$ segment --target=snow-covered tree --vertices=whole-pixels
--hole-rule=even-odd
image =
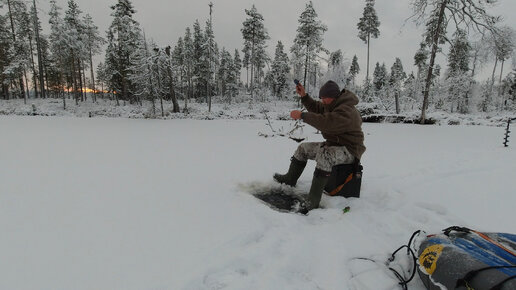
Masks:
[[[340,49],[336,51],[331,53],[330,54],[328,65],[328,71],[320,79],[320,83],[324,83],[329,80],[332,80],[338,83],[342,88],[347,87],[350,80],[350,76],[348,75],[349,67],[349,63],[345,62],[344,55]]]
[[[137,50],[138,44],[141,37],[141,31],[138,23],[133,17],[136,12],[130,0],[118,0],[117,4],[111,6],[113,20],[108,30],[107,37],[108,46],[106,50],[105,63],[111,73],[110,88],[116,92],[117,100],[119,95],[125,100],[135,101],[133,93],[134,87],[129,79],[129,75],[133,72],[129,69],[132,65],[129,57]]]
[[[490,43],[490,49],[495,58],[495,62],[492,75],[492,85],[494,84],[495,78],[495,73],[497,66],[498,62],[501,62],[501,66],[499,80],[500,84],[502,80],[503,70],[505,61],[511,57],[515,49],[516,43],[516,33],[514,29],[505,25],[504,27],[500,28],[493,33],[488,38],[488,43]]]
[[[456,29],[465,28],[470,28],[479,31],[485,28],[492,31],[496,30],[495,25],[500,19],[487,14],[487,7],[495,3],[497,0],[463,0],[459,1],[447,0],[412,0],[412,5],[418,24],[422,21],[427,24],[425,34],[427,44],[431,47],[430,60],[426,78],[420,123],[424,124],[426,119],[426,111],[428,107],[430,91],[433,75],[436,56],[440,46],[446,38],[446,33],[448,24],[453,23],[456,25]],[[426,12],[430,9],[430,13]]]
[[[275,55],[271,68],[271,86],[273,95],[281,98],[285,97],[285,94],[289,86],[288,83],[288,77],[290,70],[289,64],[289,60],[288,56],[284,50],[284,44],[279,40],[276,46]]]
[[[206,93],[208,98],[208,107],[209,107],[208,111],[211,112],[211,101],[213,93],[214,88],[213,77],[215,71],[216,71],[218,64],[218,52],[217,45],[215,41],[215,38],[211,21],[207,21],[205,28],[205,38],[204,53],[206,56],[207,65],[208,65],[206,77],[207,91]]]
[[[183,37],[179,37],[179,38],[172,52],[172,57],[171,55],[172,63],[172,67],[175,72],[176,87],[178,88],[179,97],[186,99],[187,90],[186,81],[186,70],[184,56],[185,52],[184,51],[184,46]]]
[[[403,68],[402,61],[398,58],[396,58],[394,63],[391,68],[391,72],[389,80],[389,84],[390,88],[393,93],[395,98],[395,102],[396,112],[398,115],[400,112],[400,99],[404,80],[405,80],[407,76]]]
[[[26,74],[30,61],[30,56],[28,38],[30,34],[31,25],[30,21],[30,17],[28,14],[26,3],[20,0],[11,0],[7,2],[8,15],[11,33],[13,52],[11,55],[12,58],[8,70],[12,76],[11,82],[16,84],[19,89],[16,95],[21,98],[24,98],[26,104],[27,101],[29,87],[24,81],[28,81]]]
[[[71,87],[71,85],[66,83],[69,79],[67,76],[69,72],[67,61],[68,49],[65,34],[65,26],[61,14],[61,10],[62,8],[57,5],[55,0],[50,0],[49,23],[50,24],[49,47],[50,54],[49,61],[49,66],[47,66],[47,84],[50,92],[52,92],[57,97],[61,96],[63,99],[63,107],[66,109],[65,87]]]
[[[360,67],[358,63],[358,59],[356,55],[354,55],[350,68],[349,73],[352,83],[354,86],[356,77],[360,71]]]
[[[110,75],[108,74],[105,66],[103,62],[99,62],[96,69],[97,73],[96,78],[96,82],[100,87],[100,91],[102,99],[104,97],[105,89],[108,85],[110,79]]]
[[[132,93],[134,94],[135,101],[141,105],[143,100],[148,100],[152,101],[153,115],[154,117],[156,114],[155,99],[161,93],[157,91],[156,72],[154,67],[155,63],[150,51],[151,49],[157,46],[153,43],[149,44],[144,35],[138,42],[137,50],[133,51],[130,57],[131,59],[131,67],[129,68],[132,72],[127,78],[132,82],[135,88]]]
[[[414,105],[418,98],[418,94],[416,90],[417,90],[418,86],[416,82],[416,77],[412,71],[407,77],[405,80],[403,85],[405,89],[402,93],[403,98],[404,100],[404,104],[403,104],[405,108],[409,107],[410,109],[414,109]]]
[[[175,65],[173,61],[173,54],[169,45],[164,50],[165,54],[162,58],[163,65],[165,69],[166,76],[164,85],[166,90],[166,98],[172,101],[173,105],[172,111],[175,113],[179,113],[180,111],[179,103],[178,103],[176,91],[176,87],[175,83],[178,77],[174,73]]]
[[[425,41],[424,41],[420,43],[420,47],[416,52],[414,56],[414,64],[417,68],[417,72],[413,84],[413,89],[415,93],[414,98],[419,99],[421,95],[422,89],[422,85],[421,76],[427,71],[428,67],[427,62],[429,53],[427,49],[427,46]]]
[[[207,83],[208,69],[208,59],[206,58],[205,47],[206,40],[205,35],[202,29],[198,20],[196,20],[193,25],[193,39],[194,71],[194,97],[197,99],[206,94]]]
[[[7,18],[0,14],[0,94],[3,99],[9,99],[10,95],[9,88],[11,79],[9,70],[10,64],[12,57],[12,39],[10,35],[9,30],[7,26]]]
[[[480,34],[480,38],[476,40],[470,42],[471,50],[471,77],[475,77],[477,70],[483,67],[487,62],[489,58],[490,50],[491,50],[489,41],[487,39],[486,34]]]
[[[509,82],[509,86],[508,93],[512,102],[513,109],[516,109],[516,68],[514,69],[513,69],[512,73],[508,75]]]
[[[85,42],[88,53],[88,56],[90,68],[91,80],[92,84],[90,89],[93,91],[93,96],[92,98],[93,102],[96,102],[96,91],[94,71],[93,62],[93,57],[101,52],[101,46],[106,42],[100,35],[98,28],[94,23],[92,17],[87,13],[83,20],[84,26]]]
[[[469,70],[470,56],[470,50],[471,48],[465,31],[459,29],[455,32],[448,56],[448,73],[446,81],[448,87],[449,97],[452,104],[452,111],[454,104],[457,104],[457,110],[462,113],[466,113],[469,112],[470,96],[470,92],[473,81],[470,74],[468,74]]]
[[[41,23],[39,19],[38,12],[36,5],[36,1],[33,0],[33,4],[31,10],[34,34],[35,39],[36,43],[36,51],[38,66],[38,80],[41,97],[44,98],[46,97],[45,80],[44,66],[45,60],[45,53],[44,49],[43,42],[44,37],[40,35],[41,31]]]
[[[240,56],[238,49],[235,49],[234,54],[234,65],[236,81],[237,88],[237,90],[240,85],[241,70],[243,65],[243,62]]]
[[[450,51],[448,55],[448,74],[450,75],[456,73],[464,73],[469,71],[469,56],[471,47],[467,38],[466,32],[463,30],[457,30],[454,35],[454,38],[451,44]]]
[[[220,65],[218,69],[217,75],[218,83],[220,88],[220,92],[223,97],[227,98],[228,92],[228,84],[229,74],[232,74],[231,70],[233,66],[233,60],[231,54],[223,47],[221,52],[220,59]]]
[[[263,70],[267,56],[265,51],[266,47],[266,42],[269,38],[268,33],[264,26],[264,18],[258,11],[254,5],[253,5],[251,9],[244,9],[247,17],[243,24],[241,31],[244,39],[244,66],[250,67],[250,87],[251,99],[255,98],[254,97],[255,86],[259,79],[263,74]]]
[[[363,14],[357,26],[359,33],[358,37],[367,44],[367,56],[366,75],[366,79],[369,79],[369,70],[370,48],[370,44],[371,38],[377,38],[380,34],[379,28],[380,24],[376,12],[374,8],[375,0],[366,0],[366,4],[364,8]]]
[[[188,103],[189,99],[193,97],[193,82],[195,62],[194,45],[191,31],[189,27],[187,27],[183,39],[183,50],[182,61],[184,69],[185,77],[187,84],[187,94],[186,92],[184,111],[188,113]]]
[[[421,44],[420,42],[420,47],[414,56],[414,65],[418,68],[417,75],[417,79],[421,78],[421,74],[426,67],[427,65],[428,56],[429,52],[428,52],[426,43],[422,42]]]
[[[373,73],[373,85],[376,97],[382,98],[386,97],[386,92],[385,90],[388,83],[389,78],[388,73],[384,62],[381,66],[379,62],[377,62]]]
[[[86,39],[84,36],[85,31],[81,16],[82,11],[79,8],[77,4],[74,0],[68,0],[68,8],[65,12],[64,23],[64,38],[66,49],[66,60],[73,86],[73,88],[76,104],[78,104],[79,100],[84,101],[84,93],[83,89],[84,87],[82,75],[83,69],[83,61],[86,55]]]
[[[310,89],[309,82],[307,82],[308,71],[317,71],[313,68],[319,65],[318,57],[319,53],[323,52],[327,54],[330,52],[323,47],[323,35],[327,30],[327,26],[317,19],[318,16],[313,6],[312,1],[309,1],[304,10],[301,14],[298,20],[299,25],[297,29],[297,33],[293,45],[290,50],[293,55],[293,60],[295,69],[294,74],[296,75],[301,72],[297,70],[301,67],[304,71],[303,83],[308,91]]]

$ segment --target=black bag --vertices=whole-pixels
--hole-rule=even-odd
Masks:
[[[360,195],[361,183],[363,171],[363,167],[358,159],[355,159],[354,163],[348,164],[337,165],[333,167],[330,177],[325,188],[326,193],[331,196],[355,197],[359,199]]]

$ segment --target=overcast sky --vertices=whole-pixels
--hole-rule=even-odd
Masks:
[[[213,21],[215,36],[220,48],[224,47],[231,52],[236,48],[241,50],[243,42],[240,30],[246,17],[244,9],[249,9],[254,4],[264,17],[264,24],[269,33],[270,39],[268,43],[269,51],[272,55],[277,41],[281,40],[289,50],[295,36],[299,16],[304,9],[307,1],[291,0],[214,0]],[[413,57],[422,38],[423,27],[416,27],[412,20],[406,21],[412,14],[410,6],[411,0],[376,0],[375,8],[380,22],[380,37],[371,41],[370,69],[371,75],[376,62],[385,63],[389,71],[396,57],[400,57],[407,74],[414,70]],[[148,38],[152,38],[159,46],[174,45],[178,38],[184,35],[185,28],[192,25],[195,20],[199,20],[203,28],[205,23],[209,18],[209,0],[132,0],[133,4],[137,12],[135,17],[145,31]],[[341,49],[348,60],[357,54],[361,69],[359,79],[365,78],[366,57],[367,45],[358,38],[357,24],[363,12],[365,1],[337,0],[313,0],[314,6],[320,20],[329,27],[324,36],[324,46],[331,51]],[[117,2],[113,0],[74,0],[83,12],[91,15],[104,36],[112,20],[110,6]],[[516,0],[499,0],[499,4],[491,10],[493,15],[502,15],[506,25],[516,29],[516,20],[513,15],[516,10]],[[40,11],[46,14],[50,8],[47,0],[39,0]],[[482,77],[489,75],[493,67],[490,63],[483,69]],[[59,6],[66,10],[68,0],[56,0]],[[444,64],[445,56],[441,54],[438,58],[440,63]],[[504,69],[507,73],[510,69],[510,64]],[[44,16],[43,21],[48,22],[48,17]]]

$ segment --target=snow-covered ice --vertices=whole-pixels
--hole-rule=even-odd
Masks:
[[[353,258],[362,257],[383,261],[393,250],[406,243],[413,232],[420,229],[433,233],[451,225],[467,226],[482,231],[507,232],[515,233],[516,143],[505,149],[502,144],[504,128],[479,126],[428,126],[389,124],[364,124],[367,150],[363,157],[364,171],[361,198],[348,200],[338,197],[324,197],[322,203],[325,208],[312,211],[308,216],[275,212],[246,193],[246,188],[259,184],[270,187],[272,173],[285,171],[297,144],[286,138],[265,138],[258,136],[258,132],[268,130],[264,120],[143,120],[95,118],[91,119],[0,116],[0,289],[390,289],[400,289],[393,275],[383,265]],[[296,190],[308,191],[314,167],[312,161],[305,171]],[[310,129],[304,129],[309,142],[321,140],[321,136]],[[424,289],[417,277],[410,285],[411,289]],[[352,210],[344,215],[342,209],[349,205]]]

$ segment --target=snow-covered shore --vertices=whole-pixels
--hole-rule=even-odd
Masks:
[[[90,117],[128,118],[137,119],[157,118],[164,119],[188,119],[203,120],[226,119],[261,120],[268,118],[275,120],[290,120],[289,114],[290,110],[298,108],[296,100],[277,100],[249,102],[233,102],[228,105],[219,98],[214,98],[211,112],[208,112],[208,104],[200,102],[188,102],[188,113],[184,112],[184,102],[180,102],[181,113],[172,113],[172,102],[164,101],[164,118],[161,113],[160,102],[156,102],[156,116],[149,101],[141,105],[120,101],[120,105],[116,105],[116,101],[107,99],[98,99],[97,104],[87,100],[76,105],[74,99],[66,99],[66,111],[63,107],[63,99],[29,99],[26,105],[23,100],[0,100],[0,115],[8,115],[29,116],[34,115],[43,116]],[[441,111],[431,111],[426,114],[439,125],[472,125],[503,126],[508,119],[516,117],[516,113],[510,112],[503,112],[460,114]],[[361,103],[358,107],[365,119],[373,119],[377,116],[381,116],[381,122],[398,122],[397,119],[418,120],[421,112],[418,108],[408,111],[403,111],[400,115],[387,111],[380,106],[373,103]]]

